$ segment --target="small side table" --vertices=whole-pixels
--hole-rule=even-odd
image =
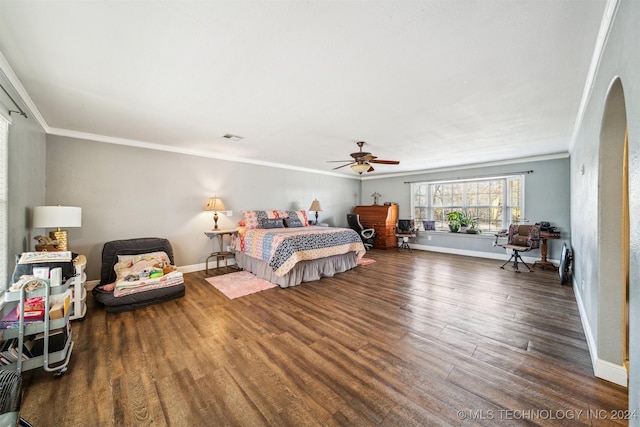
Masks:
[[[232,252],[224,250],[224,235],[233,235],[238,231],[235,229],[231,229],[229,230],[218,230],[206,231],[205,235],[211,239],[218,238],[218,244],[219,250],[210,254],[206,260],[206,275],[209,271],[208,263],[211,258],[216,258],[216,269],[218,269],[221,260],[224,260],[225,272],[228,272],[228,265],[227,261],[228,257],[234,257],[234,254]]]
[[[543,269],[548,268],[557,271],[559,267],[547,260],[548,250],[548,239],[558,239],[561,237],[557,234],[545,233],[540,233],[541,245],[540,244],[541,259],[534,262],[533,267],[537,266]]]

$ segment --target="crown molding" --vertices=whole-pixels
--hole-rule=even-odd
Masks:
[[[519,158],[496,161],[482,163],[478,163],[446,167],[430,169],[424,169],[419,171],[403,172],[382,175],[370,177],[363,177],[362,180],[370,180],[418,175],[422,175],[435,173],[457,171],[480,168],[484,167],[501,166],[524,163],[562,159],[567,158],[570,156],[568,152],[561,152],[552,154]]]
[[[147,149],[182,154],[248,164],[284,169],[350,179],[359,179],[359,177],[352,177],[333,172],[323,171],[307,168],[283,164],[264,161],[237,157],[220,154],[188,149],[141,141],[76,131],[58,128],[49,128],[47,134],[52,135],[92,141]]]
[[[20,100],[25,103],[27,109],[47,134],[49,131],[49,127],[46,121],[32,100],[29,95],[2,52],[0,50],[0,69],[19,96]]]

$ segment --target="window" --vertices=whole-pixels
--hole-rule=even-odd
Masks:
[[[0,113],[0,292],[6,290],[7,286],[7,252],[8,238],[7,234],[8,224],[8,203],[7,174],[8,164],[7,157],[8,129],[9,123]]]
[[[511,176],[466,180],[411,183],[412,209],[415,220],[420,222],[424,220],[435,221],[436,230],[448,230],[447,213],[454,211],[462,211],[475,220],[476,227],[483,231],[498,231],[507,228],[510,223],[520,223],[523,210],[523,191],[524,175],[518,175]]]

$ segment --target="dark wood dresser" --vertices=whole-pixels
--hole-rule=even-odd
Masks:
[[[361,224],[366,228],[371,228],[375,229],[374,249],[380,249],[397,248],[397,239],[394,233],[398,217],[398,205],[380,205],[358,206],[354,207],[354,213],[359,214]]]

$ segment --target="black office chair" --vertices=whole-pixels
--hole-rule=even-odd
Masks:
[[[530,273],[532,270],[524,261],[520,255],[520,252],[524,252],[539,248],[540,242],[540,225],[523,225],[511,224],[507,235],[508,239],[508,243],[497,245],[512,251],[510,257],[500,268],[504,269],[504,266],[513,260],[513,268],[517,274],[519,271],[519,261],[526,266]],[[500,235],[496,235],[496,243],[499,236]]]
[[[409,247],[408,239],[416,237],[415,224],[414,220],[402,220],[402,219],[397,222],[394,235],[399,239],[401,239],[401,242],[397,250],[406,249],[412,252],[410,245]]]
[[[359,218],[359,214],[347,214],[347,221],[350,228],[357,232],[360,236],[364,245],[367,250],[373,248],[373,244],[375,235],[375,230],[372,228],[365,228],[360,222]]]

